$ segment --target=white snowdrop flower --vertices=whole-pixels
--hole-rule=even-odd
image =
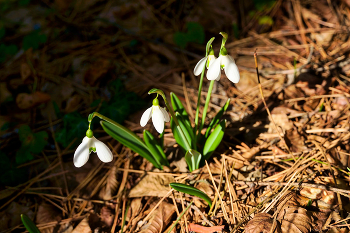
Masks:
[[[216,59],[214,53],[215,52],[211,49],[209,52],[209,55],[201,59],[196,65],[194,69],[194,75],[197,76],[203,71],[205,64],[208,68]]]
[[[220,56],[211,63],[208,69],[207,76],[208,80],[219,80],[221,76],[221,69],[224,69],[226,75],[229,80],[234,83],[238,83],[240,79],[240,76],[238,68],[233,58],[229,55],[224,55],[220,54]]]
[[[145,126],[151,117],[152,117],[152,121],[154,126],[157,131],[157,132],[161,134],[164,130],[164,122],[169,122],[170,120],[170,118],[165,108],[163,108],[159,106],[159,102],[157,98],[156,97],[153,101],[153,103],[152,107],[148,108],[143,114],[140,121],[140,125],[143,127]]]
[[[89,156],[92,151],[97,153],[97,155],[101,161],[107,163],[112,161],[113,159],[113,155],[110,149],[102,142],[98,140],[94,137],[91,129],[89,129],[86,134],[86,135],[83,139],[81,144],[79,145],[74,154],[73,162],[76,167],[81,167],[88,161],[89,157]]]

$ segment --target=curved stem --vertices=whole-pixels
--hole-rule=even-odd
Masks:
[[[210,84],[207,95],[206,100],[206,101],[203,111],[202,119],[199,129],[198,135],[200,135],[204,124],[207,112],[208,107],[210,100],[211,94],[215,81],[216,80],[212,80],[210,83]]]

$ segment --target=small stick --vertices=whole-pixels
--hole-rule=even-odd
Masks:
[[[261,96],[262,101],[268,114],[272,121],[276,131],[278,132],[278,137],[279,135],[280,139],[284,144],[289,153],[290,154],[291,154],[294,160],[296,160],[295,159],[294,155],[293,155],[285,141],[280,132],[273,118],[272,117],[268,107],[265,101],[261,85],[259,73],[257,62],[257,53],[255,50],[254,55],[254,57],[256,69],[258,81],[258,84]]]

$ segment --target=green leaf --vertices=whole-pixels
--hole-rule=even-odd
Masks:
[[[198,169],[199,167],[202,156],[198,151],[191,149],[187,151],[185,155],[185,159],[188,165],[190,172],[191,172]]]
[[[261,25],[266,24],[270,26],[273,25],[274,21],[273,20],[270,16],[265,15],[265,16],[260,17],[258,22],[260,26]]]
[[[38,49],[40,45],[46,42],[47,40],[47,36],[44,34],[40,34],[38,29],[34,31],[24,37],[22,43],[22,47],[24,50],[28,50],[29,48]]]
[[[153,164],[156,168],[161,169],[162,169],[162,167],[160,163],[154,158],[152,154],[149,150],[148,148],[138,136],[124,126],[118,124],[114,124],[104,121],[100,121],[100,123],[105,132],[111,136],[125,146],[129,148],[140,155],[141,156],[146,159]]]
[[[56,136],[56,138],[57,142],[61,143],[64,147],[66,147],[76,138],[78,138],[72,146],[72,148],[78,146],[81,142],[81,140],[85,135],[88,128],[88,122],[86,118],[81,116],[78,112],[71,112],[73,113],[66,114],[63,118],[63,128],[57,131]]]
[[[21,148],[17,151],[16,156],[16,162],[19,164],[29,161],[33,159],[34,159],[32,153],[37,154],[38,154],[43,150],[47,143],[48,136],[46,132],[45,131],[41,131],[36,133],[33,133],[28,125],[22,125],[19,130],[19,138],[22,143]]]
[[[4,62],[9,56],[12,56],[16,54],[18,50],[17,46],[13,44],[8,45],[8,46],[4,44],[0,44],[0,62]]]
[[[190,122],[188,114],[182,103],[176,95],[172,92],[170,93],[171,101],[174,112],[178,112],[189,125],[190,125]]]
[[[111,98],[108,102],[97,100],[93,106],[98,106],[102,102],[101,107],[100,105],[99,113],[112,119],[118,123],[122,123],[128,116],[136,110],[142,108],[145,102],[141,100],[135,93],[127,91],[121,80],[118,79],[109,83],[108,84],[108,88],[111,93]]]
[[[201,24],[194,22],[188,22],[186,26],[187,26],[187,31],[188,29],[187,35],[187,39],[189,42],[193,42],[201,44],[203,44],[205,39],[205,34],[203,26]]]
[[[178,112],[176,112],[176,116],[180,126],[190,146],[193,147],[194,139],[194,134],[191,126],[187,124],[187,123]],[[192,148],[187,148],[185,143],[172,117],[171,116],[170,124],[174,137],[176,141],[179,145],[182,148],[186,151],[187,151]]]
[[[145,143],[149,150],[153,155],[153,156],[157,162],[158,163],[164,165],[169,166],[169,163],[164,152],[163,151],[162,147],[159,144],[155,138],[149,131],[145,130],[144,129],[143,134]]]
[[[19,0],[18,4],[19,2],[19,6],[23,6],[21,7],[27,6],[30,2],[32,0]]]
[[[201,198],[207,202],[211,208],[212,205],[212,202],[210,198],[203,192],[191,186],[180,183],[170,183],[170,186],[175,190],[188,194]]]
[[[6,27],[1,27],[0,30],[0,40],[4,37],[6,33],[5,28]]]
[[[201,24],[194,22],[188,22],[186,25],[187,31],[186,33],[180,32],[176,32],[174,35],[173,39],[175,43],[175,44],[182,48],[184,48],[186,47],[188,42],[192,42],[196,43],[203,44],[205,39],[205,34],[203,26]]]
[[[183,49],[187,46],[188,41],[187,36],[185,33],[180,32],[176,32],[175,34],[174,32],[174,36],[173,39],[176,45]]]
[[[223,138],[226,125],[226,120],[222,120],[224,121],[221,121],[210,135],[206,141],[203,150],[203,156],[205,160],[208,160],[212,154],[218,146]]]
[[[227,109],[229,105],[230,101],[230,99],[228,99],[225,104],[216,115],[212,120],[207,129],[205,134],[205,138],[207,138],[209,135],[212,129],[216,127],[224,113]]]
[[[40,233],[39,229],[37,227],[34,223],[27,215],[23,214],[21,214],[21,218],[22,222],[27,230],[31,233]]]

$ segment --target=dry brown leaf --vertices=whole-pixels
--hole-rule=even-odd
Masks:
[[[249,221],[245,227],[245,232],[248,233],[258,233],[256,232],[263,233],[277,232],[279,233],[281,232],[281,228],[279,223],[273,219],[271,215],[266,213],[259,213],[255,215],[253,219]]]
[[[90,65],[89,69],[86,72],[84,76],[84,81],[90,85],[90,86],[94,86],[98,81],[101,78],[107,73],[111,66],[111,64],[110,60],[106,59],[100,59]]]
[[[307,148],[305,145],[305,140],[303,136],[299,134],[299,133],[296,127],[291,128],[293,129],[287,130],[286,131],[285,136],[285,140],[287,144],[292,152],[302,152],[308,149]]]
[[[188,227],[191,232],[202,233],[207,233],[222,232],[224,228],[224,226],[219,226],[205,227],[197,224],[191,223],[190,223]]]
[[[172,62],[176,62],[178,61],[177,57],[171,50],[167,48],[163,45],[149,43],[148,46],[149,44],[150,49],[157,53],[164,55],[167,58]]]
[[[20,72],[22,81],[24,82],[29,78],[31,74],[31,70],[28,64],[26,63],[22,63],[20,67]]]
[[[170,221],[172,216],[175,212],[175,207],[173,204],[165,203],[167,202],[162,202],[156,210],[154,211],[147,224],[142,227],[140,233],[161,233],[168,224]],[[153,210],[153,207],[149,208]]]
[[[80,95],[76,94],[74,95],[67,100],[66,106],[64,110],[65,113],[70,113],[77,110],[81,105],[80,104],[80,103],[82,99],[82,97]]]
[[[40,104],[48,102],[51,98],[50,95],[47,94],[42,92],[34,92],[36,93],[29,94],[25,93],[21,93],[17,95],[16,100],[17,106],[21,109],[28,109],[36,106]]]
[[[114,211],[113,211],[109,208],[106,206],[105,206],[101,208],[101,214],[100,212],[101,217],[101,221],[105,223],[107,227],[111,227],[112,226],[115,215],[114,216]]]
[[[118,182],[116,178],[117,170],[116,166],[114,166],[109,170],[108,174],[105,187],[102,188],[99,194],[99,197],[104,200],[110,200],[113,195],[115,192],[118,186]]]
[[[285,208],[279,213],[278,218],[280,220],[281,224],[281,228],[283,233],[307,233],[311,231],[312,225],[312,219],[308,216],[307,211],[307,210],[301,207],[293,207],[289,208]]]
[[[279,113],[281,114],[271,114],[272,119],[274,120],[274,123],[271,121],[270,124],[269,129],[274,129],[274,124],[275,123],[277,127],[278,127],[283,130],[283,133],[285,130],[289,130],[293,127],[293,123],[289,120],[288,116],[284,113]]]
[[[93,231],[91,229],[88,222],[88,218],[84,218],[76,227],[72,232],[73,233],[89,233]]]
[[[20,216],[21,214],[25,214],[31,219],[33,219],[34,214],[30,209],[29,207],[22,205],[21,205],[16,202],[12,202],[4,211],[0,212],[0,229],[3,230],[13,227],[17,225],[21,224],[21,220]]]
[[[344,226],[344,227],[341,228],[337,227],[333,227],[326,232],[328,233],[348,233],[349,231],[349,229]]]
[[[174,178],[172,176],[152,175],[146,175],[137,185],[132,188],[129,194],[129,197],[136,197],[153,196],[162,197],[166,195],[170,190],[170,188],[169,184],[173,182],[174,182]]]
[[[313,211],[312,210],[311,215],[314,220],[314,229],[317,231],[321,232],[323,227],[324,227],[325,223],[329,216],[331,212],[331,210],[329,209],[321,211]]]
[[[128,222],[131,218],[132,219],[138,215],[142,208],[142,204],[141,200],[143,199],[140,198],[134,198],[131,202],[130,204],[130,208],[127,215],[127,220]]]
[[[41,224],[51,222],[57,221],[58,222],[62,219],[60,211],[54,206],[48,203],[44,202],[43,202],[39,205],[36,217],[36,222],[37,224]],[[51,228],[46,228],[41,231],[41,232],[46,233],[52,233],[54,229],[54,227],[49,227]]]

